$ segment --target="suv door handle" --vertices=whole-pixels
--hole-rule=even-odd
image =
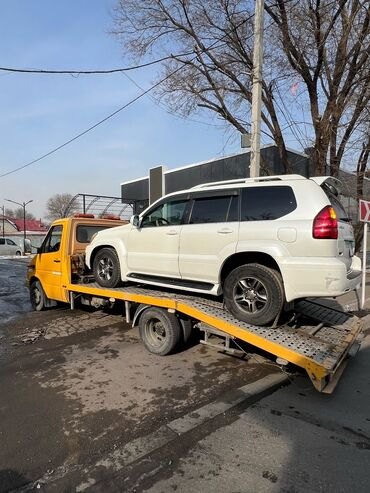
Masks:
[[[55,260],[52,262],[56,263],[60,263],[62,261],[60,260]]]
[[[167,231],[166,234],[169,235],[176,235],[179,233],[175,230],[169,230],[171,231]]]
[[[233,233],[233,230],[228,228],[224,228],[217,230],[217,233],[224,234],[228,234]]]

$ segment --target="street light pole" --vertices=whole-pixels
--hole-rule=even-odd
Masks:
[[[8,199],[4,199],[7,201],[15,204],[23,208],[23,238],[24,242],[23,247],[23,253],[25,252],[26,244],[26,206],[30,203],[34,201],[32,200],[27,201],[29,202],[24,202],[24,201],[21,203]]]
[[[5,207],[3,204],[2,209],[2,236],[5,237]]]
[[[262,76],[263,54],[263,40],[264,18],[264,0],[255,0],[255,7],[254,40],[253,63],[253,74],[252,97],[251,133],[251,149],[250,172],[250,177],[258,177],[260,173],[260,151],[261,129],[261,116],[262,94]]]

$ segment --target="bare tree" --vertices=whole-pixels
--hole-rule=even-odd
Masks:
[[[159,90],[159,95],[170,106],[171,110],[186,116],[201,109],[208,110],[216,114],[220,119],[234,127],[238,132],[246,133],[250,130],[249,117],[251,101],[253,32],[253,1],[250,5],[250,12],[245,12],[245,2],[238,0],[148,0],[144,2],[137,0],[120,0],[115,10],[115,27],[114,32],[122,42],[126,53],[130,54],[135,61],[149,55],[162,56],[170,51],[173,55],[171,59],[163,63],[163,75],[168,75],[180,68]],[[266,70],[263,82],[263,98],[264,108],[262,114],[264,130],[277,144],[281,159],[288,173],[291,169],[274,101],[272,85],[275,75],[273,71]],[[265,55],[268,59],[267,49]]]
[[[286,172],[291,171],[285,141],[287,130],[285,124],[299,138],[297,131],[308,128],[301,147],[311,142],[313,148],[314,172],[318,174],[329,172],[336,176],[347,147],[355,135],[359,121],[370,100],[370,67],[369,63],[370,45],[370,5],[368,1],[352,0],[271,0],[264,5],[268,15],[265,27],[265,36],[262,121],[264,133],[270,135],[277,145]],[[163,62],[161,76],[172,74],[159,89],[159,95],[173,111],[186,116],[201,109],[212,111],[222,120],[244,134],[249,130],[253,34],[253,2],[237,0],[119,0],[115,9],[114,32],[122,43],[126,54],[136,61],[147,56],[160,57],[172,53],[171,58]],[[289,97],[289,88],[299,83],[299,97]],[[302,114],[303,123],[298,121],[297,113]]]
[[[73,198],[72,194],[66,193],[61,194],[56,194],[48,199],[46,206],[47,213],[46,218],[51,221],[60,218],[65,217],[67,208]]]
[[[310,114],[314,132],[314,162],[316,173],[321,174],[327,172],[328,161],[330,174],[337,176],[344,153],[354,134],[363,113],[369,105],[370,97],[370,5],[369,1],[351,0],[305,0],[294,4],[283,0],[277,0],[275,6],[266,6],[266,10],[274,21],[281,52],[285,55],[285,66],[303,82],[308,99]]]
[[[358,159],[357,168],[357,198],[364,198],[364,178],[365,178],[370,156],[370,130],[369,128],[367,139],[364,143],[360,154]]]
[[[19,207],[21,208],[12,209],[8,208],[5,209],[5,216],[9,217],[11,219],[23,219],[23,208]],[[28,220],[32,220],[36,219],[34,215],[26,210],[26,219]]]

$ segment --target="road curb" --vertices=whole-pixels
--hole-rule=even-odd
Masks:
[[[211,420],[242,403],[254,402],[259,398],[271,393],[276,389],[289,382],[289,377],[283,373],[273,373],[261,379],[241,387],[225,394],[216,400],[165,424],[151,433],[137,438],[117,449],[95,463],[93,467],[83,469],[87,477],[77,486],[76,491],[83,491],[89,486],[94,484],[94,472],[97,467],[103,467],[107,469],[111,469],[116,472],[151,454],[201,425]],[[46,473],[38,480],[28,484],[18,490],[19,493],[26,493],[45,484],[49,484],[62,479],[70,473],[76,473],[81,468],[77,464],[69,466],[64,464],[50,473]]]
[[[260,396],[262,398],[264,393],[271,392],[289,381],[288,376],[282,373],[273,373],[261,379],[241,387],[233,391],[229,392],[212,402],[192,411],[185,415],[169,422],[147,435],[139,437],[111,453],[104,459],[97,462],[95,467],[100,466],[113,469],[117,471],[152,453],[183,435],[187,433],[235,407],[242,403],[246,403],[251,400],[255,401]]]
[[[362,328],[363,333],[365,336],[369,334],[370,332],[370,314],[369,314],[362,317],[361,316],[360,320],[363,325],[363,330]]]
[[[168,428],[180,435],[189,431],[222,413],[223,413],[247,400],[260,394],[271,388],[283,384],[289,379],[285,374],[280,373],[278,374],[271,374],[259,380],[241,387],[232,392],[227,393],[220,398],[187,414],[166,424]]]

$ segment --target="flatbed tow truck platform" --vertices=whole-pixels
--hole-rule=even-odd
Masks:
[[[305,370],[318,392],[332,393],[350,357],[356,354],[360,346],[359,342],[362,328],[361,320],[354,315],[327,306],[317,301],[304,300],[295,304],[293,322],[271,327],[250,325],[235,318],[225,309],[222,303],[216,300],[176,292],[144,287],[138,285],[113,288],[104,288],[93,282],[87,283],[77,282],[62,286],[69,291],[70,306],[73,310],[75,300],[82,296],[103,298],[112,302],[119,300],[125,302],[126,321],[139,326],[143,313],[153,307],[180,317],[185,317],[194,324],[200,324],[203,331],[225,336],[225,338],[237,339],[268,353],[276,357],[278,363],[285,364],[291,363]],[[132,303],[136,306],[135,314],[131,319]],[[296,321],[300,320],[299,326]]]
[[[225,341],[224,346],[216,345],[226,351],[231,349],[230,342],[236,346],[239,340],[247,344],[247,351],[252,352],[255,348],[271,355],[279,365],[293,364],[305,370],[317,391],[331,393],[339,379],[350,356],[355,355],[358,349],[362,323],[358,317],[324,305],[317,300],[313,301],[305,300],[295,304],[293,315],[289,321],[269,327],[248,324],[234,318],[217,298],[187,294],[170,289],[166,290],[137,283],[115,288],[104,288],[97,284],[85,265],[84,258],[88,238],[97,228],[104,229],[122,224],[114,218],[96,218],[87,214],[78,214],[73,217],[55,220],[39,250],[28,266],[27,279],[32,305],[36,311],[55,306],[57,302],[69,303],[72,309],[77,300],[85,304],[100,307],[120,300],[124,302],[126,321],[139,326],[140,336],[146,348],[154,354],[165,355],[175,351],[187,340],[196,324],[204,334],[204,344],[215,336],[221,336]]]

